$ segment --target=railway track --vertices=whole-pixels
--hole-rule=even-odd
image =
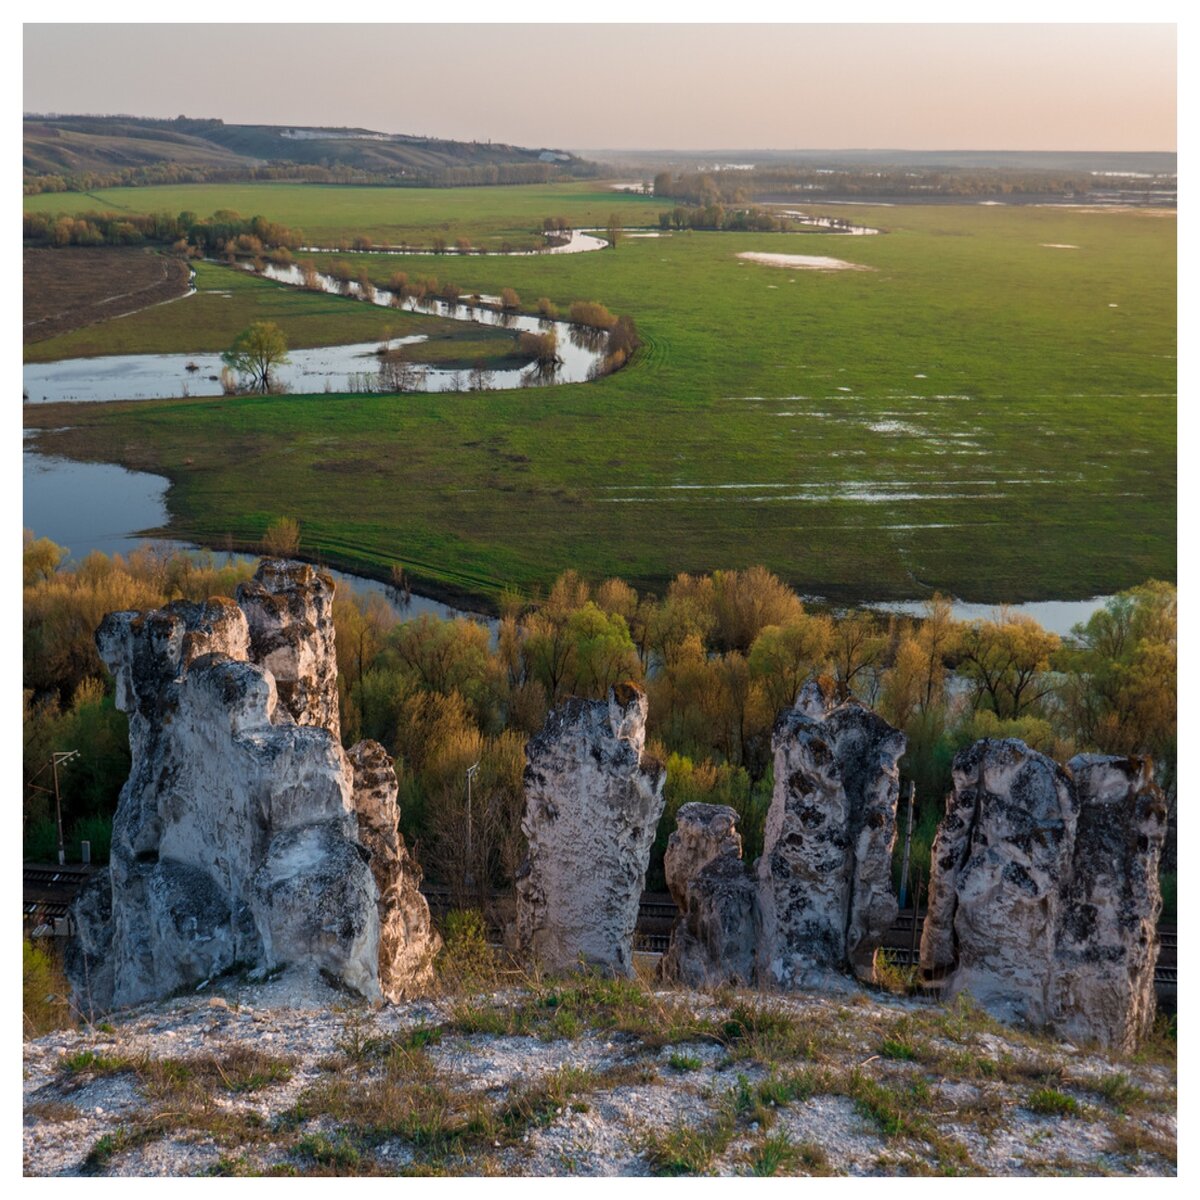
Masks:
[[[62,867],[51,865],[25,865],[24,872],[23,916],[26,933],[32,936],[62,935],[69,933],[69,905],[95,867],[73,864]],[[644,893],[641,899],[634,943],[635,951],[648,954],[663,954],[668,948],[672,929],[680,913],[668,893]],[[885,935],[882,944],[895,966],[908,967],[918,965],[921,928],[926,912],[903,910]],[[1155,972],[1155,984],[1159,1005],[1164,1011],[1175,1011],[1177,987],[1177,926],[1159,926],[1159,956]],[[456,906],[450,889],[427,884],[421,888],[435,916],[441,916]],[[489,908],[493,914],[512,907],[513,893],[492,893]],[[500,943],[502,932],[497,923],[488,932],[492,939]]]

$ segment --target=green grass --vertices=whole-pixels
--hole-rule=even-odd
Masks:
[[[1029,1109],[1037,1114],[1062,1117],[1076,1115],[1079,1110],[1078,1102],[1072,1097],[1054,1088],[1045,1087],[1035,1090],[1031,1095],[1028,1102]]]
[[[171,478],[172,530],[185,539],[257,542],[283,497],[303,528],[305,548],[333,563],[383,575],[397,559],[425,589],[494,599],[506,585],[530,593],[570,566],[593,578],[619,573],[637,586],[658,590],[676,573],[765,564],[803,592],[849,601],[921,597],[936,589],[987,602],[1084,597],[1175,574],[1175,230],[1173,217],[1053,209],[958,206],[855,210],[864,221],[889,227],[885,237],[697,233],[623,242],[615,252],[527,258],[364,258],[378,283],[394,271],[437,272],[473,292],[514,286],[525,301],[595,299],[635,319],[645,344],[629,367],[597,383],[506,392],[388,397],[325,396],[38,407],[26,420],[69,429],[39,439],[45,450],[153,469]],[[427,192],[395,203],[437,207],[480,232],[547,208],[546,188]],[[243,197],[239,188],[219,189],[223,204],[292,220],[291,192],[357,206],[372,194],[290,187]],[[877,268],[866,272],[795,272],[739,262],[737,252],[746,249],[835,255]],[[354,307],[350,301],[289,295],[287,302]],[[144,321],[177,322],[177,304]]]
[[[611,192],[602,184],[590,181],[584,183],[448,189],[365,187],[286,183],[250,184],[207,184],[108,189],[92,193],[51,193],[25,197],[25,211],[77,214],[91,211],[172,212],[189,211],[204,219],[220,209],[232,209],[247,217],[262,215],[306,234],[309,244],[335,245],[339,238],[369,237],[377,244],[397,244],[402,240],[427,247],[435,236],[443,237],[451,247],[463,235],[476,244],[498,249],[505,240],[517,248],[539,244],[543,218],[563,215],[578,227],[605,226],[610,213],[619,212],[627,225],[656,224],[658,213],[675,203]]]
[[[227,349],[239,333],[254,320],[274,321],[283,329],[290,348],[303,348],[422,334],[429,340],[407,348],[410,360],[468,368],[477,359],[486,358],[490,369],[513,365],[505,360],[515,350],[515,335],[503,329],[392,310],[337,296],[283,287],[242,270],[202,261],[194,263],[196,294],[115,320],[93,325],[25,346],[25,362],[49,362],[64,358],[118,354],[212,352]]]

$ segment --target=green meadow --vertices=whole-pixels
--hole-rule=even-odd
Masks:
[[[566,567],[658,589],[676,573],[764,563],[803,592],[846,602],[923,597],[938,589],[983,602],[1085,597],[1175,574],[1175,219],[1161,214],[979,206],[825,208],[888,231],[883,235],[685,233],[622,240],[615,251],[538,258],[357,256],[380,285],[397,269],[452,281],[468,292],[517,288],[523,302],[596,300],[635,319],[644,344],[629,367],[591,384],[451,395],[278,397],[30,407],[44,449],[152,470],[169,476],[172,532],[199,541],[253,544],[277,515],[300,519],[305,550],[332,563],[383,574],[397,560],[428,587],[487,600],[508,586],[532,593]],[[364,232],[378,240],[418,239],[440,212],[451,237],[498,237],[583,204],[651,224],[665,204],[570,187],[423,191],[270,186],[134,189],[109,193],[139,210],[226,207],[306,228]],[[211,266],[254,293],[238,316],[270,310],[295,345],[358,339],[363,321],[399,325],[395,315],[347,299],[300,295]],[[216,333],[216,317],[198,326],[179,316],[197,297],[37,346],[55,356],[82,353],[80,338],[111,351],[208,349],[188,339]],[[739,251],[833,256],[871,269],[821,272],[745,263]],[[88,196],[30,197],[49,211],[97,206]],[[287,310],[305,299],[321,313]]]
[[[273,321],[286,331],[288,346],[296,349],[421,334],[429,340],[410,347],[409,356],[413,361],[444,363],[450,361],[469,367],[474,359],[486,359],[489,367],[512,364],[496,362],[513,352],[514,336],[504,330],[347,301],[342,297],[281,286],[242,270],[203,261],[195,262],[195,295],[24,346],[25,362],[52,362],[64,358],[117,354],[224,351],[247,325],[256,320]]]
[[[379,244],[398,244],[402,239],[425,246],[436,236],[444,237],[452,247],[459,236],[495,250],[506,240],[515,248],[539,246],[543,218],[564,215],[577,227],[604,226],[610,214],[618,211],[630,225],[656,221],[658,212],[673,203],[611,191],[603,183],[590,182],[564,185],[429,189],[283,183],[182,185],[170,187],[118,188],[88,193],[50,193],[25,197],[25,211],[76,215],[90,211],[191,212],[202,218],[221,210],[233,210],[247,217],[259,215],[303,232],[313,245],[332,245],[342,238],[367,237]]]

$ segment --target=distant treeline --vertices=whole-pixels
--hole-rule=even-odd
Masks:
[[[89,212],[80,215],[24,213],[24,238],[29,243],[54,247],[117,245],[127,246],[150,243],[171,245],[181,252],[215,255],[237,251],[258,255],[264,247],[296,248],[303,244],[303,233],[259,216],[246,218],[231,210],[219,210],[210,217],[202,219],[192,212],[143,214],[103,212]]]
[[[793,223],[787,218],[778,216],[765,209],[754,206],[727,206],[718,202],[690,208],[678,206],[668,212],[659,212],[658,222],[662,229],[689,229],[759,232],[783,232],[789,230]]]
[[[1086,195],[1094,191],[1112,191],[1114,179],[1086,174],[990,169],[827,169],[758,166],[751,172],[661,172],[654,176],[654,195],[702,206],[749,201],[751,192],[796,192],[798,197],[816,194],[882,196],[913,196],[930,195],[970,197],[1004,195]],[[1149,193],[1164,191],[1175,194],[1174,180],[1129,179],[1124,186]]]
[[[204,183],[232,183],[286,181],[344,185],[406,187],[458,187],[549,183],[563,179],[586,178],[598,174],[594,164],[521,163],[509,164],[486,164],[439,168],[420,173],[372,172],[345,165],[326,166],[281,162],[255,167],[205,167],[166,162],[101,172],[89,171],[72,174],[25,174],[23,188],[25,195],[61,192],[89,192],[109,188]]]

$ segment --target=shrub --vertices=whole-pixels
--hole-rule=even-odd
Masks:
[[[263,554],[274,557],[285,557],[296,552],[300,544],[300,524],[291,517],[279,517],[269,525],[262,540]]]
[[[25,1037],[37,1037],[54,1030],[68,1027],[72,1023],[68,997],[70,989],[54,951],[25,939],[23,945],[23,1021]]]
[[[617,324],[617,318],[603,305],[594,301],[576,301],[571,304],[569,312],[571,322],[593,328],[607,330],[611,329]]]

